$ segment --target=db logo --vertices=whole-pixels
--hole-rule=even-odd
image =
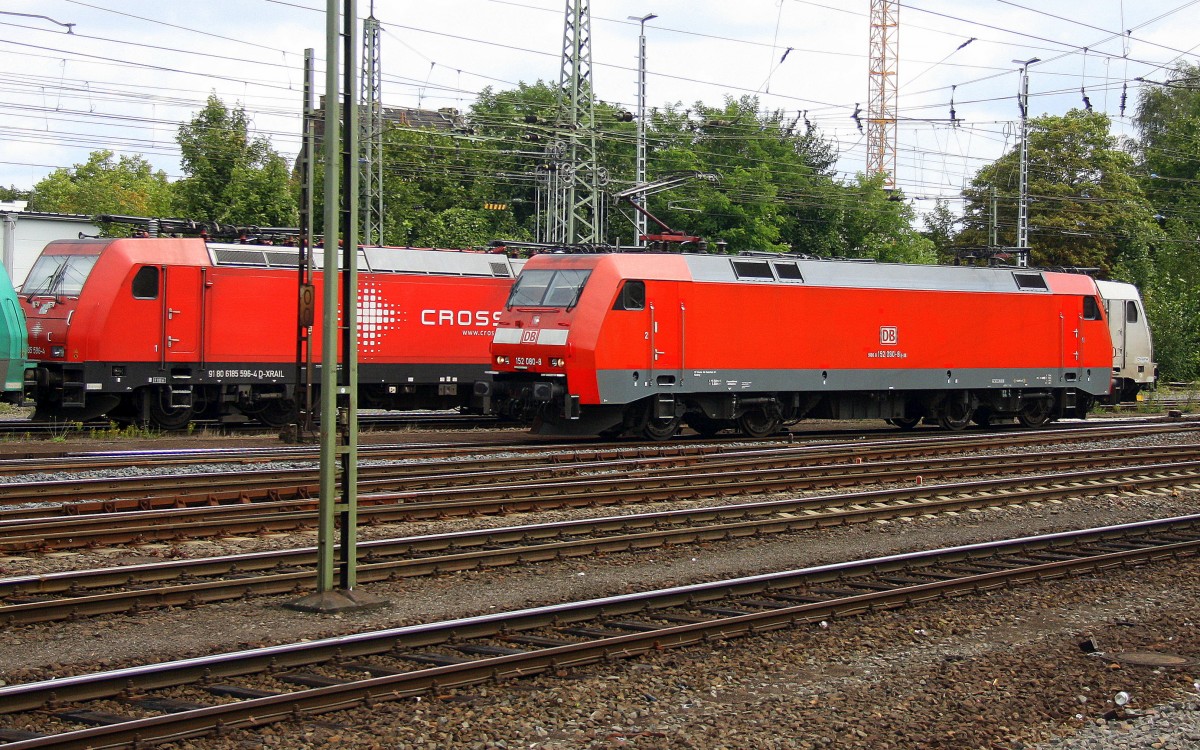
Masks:
[[[879,339],[880,345],[897,345],[898,341],[898,329],[893,326],[880,326],[880,337]]]
[[[536,343],[538,338],[538,329],[525,329],[522,333],[521,343]]]

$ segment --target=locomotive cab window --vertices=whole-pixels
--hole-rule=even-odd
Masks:
[[[570,308],[576,304],[590,273],[590,269],[572,269],[552,270],[538,269],[523,271],[519,276],[508,298],[507,307],[557,307]]]
[[[1083,297],[1083,318],[1086,320],[1101,320],[1100,308],[1095,298],[1090,296]]]
[[[1137,303],[1134,301],[1130,300],[1126,302],[1126,321],[1129,323],[1137,323],[1139,319],[1139,313]]]
[[[511,291],[507,303],[507,307],[540,305],[553,274],[553,271],[527,270],[520,274]]]
[[[60,296],[78,296],[86,279],[99,257],[98,255],[43,255],[38,258],[31,269],[21,290],[22,295],[31,296],[55,295]]]
[[[613,310],[643,310],[645,307],[645,282],[641,280],[626,280],[621,289],[613,306]]]
[[[132,282],[132,294],[135,299],[157,299],[159,291],[159,269],[155,266],[143,266],[135,275]]]

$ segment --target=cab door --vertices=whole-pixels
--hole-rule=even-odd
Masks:
[[[1097,296],[1087,295],[1082,298],[1082,309],[1078,323],[1076,363],[1077,376],[1084,378],[1085,364],[1092,361],[1091,356],[1098,356],[1099,348],[1104,345],[1098,340],[1103,338],[1102,334],[1107,328],[1102,312],[1102,303]],[[1109,376],[1109,369],[1107,364],[1103,373],[1096,373],[1097,376],[1107,380]],[[1090,331],[1093,335],[1094,340],[1089,342],[1087,337]],[[1090,381],[1092,372],[1088,368],[1088,375],[1085,379]]]
[[[1114,371],[1123,371],[1126,365],[1126,301],[1118,299],[1104,301],[1106,309],[1113,349],[1113,363]]]
[[[671,390],[682,383],[686,311],[680,300],[677,282],[649,282],[647,286],[647,309],[648,313],[646,339],[649,349],[648,354],[649,370],[648,385],[655,390]]]
[[[1138,383],[1146,384],[1153,383],[1156,377],[1157,367],[1154,358],[1152,336],[1145,317],[1144,308],[1139,300],[1132,299],[1124,301],[1125,313],[1124,364],[1123,375]]]
[[[202,269],[194,266],[160,266],[163,278],[162,311],[162,338],[161,349],[164,362],[198,361],[199,357],[202,317]],[[253,325],[253,321],[247,318],[246,325]]]

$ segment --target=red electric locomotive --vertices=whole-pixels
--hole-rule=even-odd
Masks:
[[[759,437],[801,418],[882,418],[906,430],[927,419],[950,429],[1012,417],[1032,427],[1062,416],[1084,416],[1096,399],[1109,393],[1113,350],[1097,285],[1089,276],[1022,268],[926,266],[808,259],[796,255],[610,254],[545,254],[529,259],[512,290],[492,341],[494,405],[498,412],[533,421],[538,432],[568,434],[635,435],[666,440],[684,423],[705,435],[731,427]]]
[[[138,421],[169,429],[182,427],[193,418],[237,419],[238,413],[274,426],[288,421],[294,410],[297,379],[298,298],[297,251],[295,247],[212,243],[199,238],[70,239],[49,244],[35,263],[20,293],[29,329],[29,358],[38,365],[25,376],[35,382],[38,417],[80,420],[105,415],[120,421]],[[521,262],[498,254],[403,248],[365,247],[358,250],[359,400],[362,408],[403,409],[470,408],[476,379],[485,378],[494,323]],[[323,273],[314,273],[316,320],[321,320]],[[320,325],[313,329],[311,346],[320,358]],[[320,269],[324,255],[318,247],[313,264]]]

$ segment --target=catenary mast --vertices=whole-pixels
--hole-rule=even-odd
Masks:
[[[363,115],[361,121],[362,159],[362,242],[366,245],[383,245],[383,130],[382,81],[380,33],[380,24],[373,14],[373,0],[370,15],[363,23],[363,53],[361,79],[361,96]]]
[[[556,135],[549,155],[552,204],[549,208],[545,241],[569,244],[600,242],[603,234],[603,205],[601,186],[607,179],[598,167],[592,78],[591,16],[589,0],[567,0],[566,5],[562,60],[555,127]]]

